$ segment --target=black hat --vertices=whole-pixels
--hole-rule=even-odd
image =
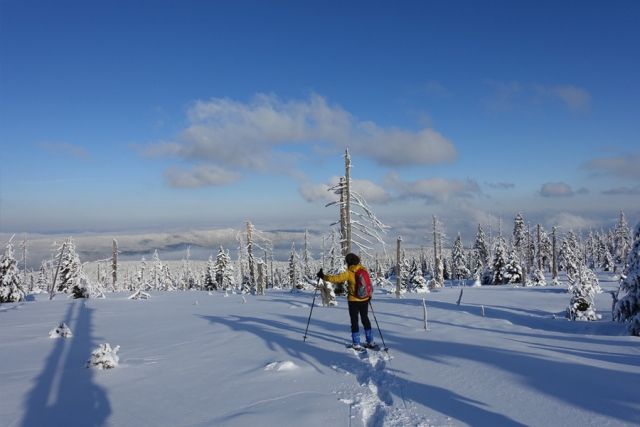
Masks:
[[[360,263],[360,258],[356,255],[352,253],[350,253],[346,255],[345,260],[348,266],[361,264]]]

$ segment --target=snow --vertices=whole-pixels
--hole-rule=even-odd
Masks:
[[[405,293],[403,299],[396,299],[393,288],[375,288],[373,307],[388,351],[357,354],[344,347],[350,336],[346,299],[338,296],[338,306],[314,308],[306,341],[304,336],[314,291],[267,290],[263,297],[211,291],[151,292],[152,299],[129,300],[130,293],[110,293],[104,299],[74,300],[58,294],[51,302],[46,294],[31,295],[24,303],[7,303],[0,305],[0,427],[69,426],[254,426],[275,427],[298,425],[312,426],[634,426],[640,424],[640,338],[627,335],[626,325],[610,321],[611,291],[619,286],[607,273],[598,275],[604,292],[595,296],[595,306],[603,320],[575,323],[563,317],[571,296],[566,291],[566,280],[561,287],[482,286],[465,288],[460,305],[456,305],[460,292],[456,285],[426,293]],[[85,369],[85,363],[100,344],[119,344],[119,362],[112,370]],[[73,332],[73,338],[49,339],[50,327],[64,322]],[[423,298],[429,312],[429,330],[424,330]],[[373,321],[377,343],[383,343]]]

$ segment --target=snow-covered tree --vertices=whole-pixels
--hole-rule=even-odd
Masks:
[[[504,239],[500,235],[496,240],[494,250],[493,249],[494,254],[492,263],[491,267],[492,275],[491,284],[496,285],[501,285],[505,283],[504,273],[507,262],[507,257]]]
[[[534,286],[546,286],[546,281],[543,270],[536,268],[533,272],[531,278],[531,284]]]
[[[525,228],[525,224],[521,213],[518,213],[515,218],[514,222],[514,226],[513,233],[511,239],[511,249],[515,252],[514,256],[521,265],[526,258],[525,254],[527,249],[528,239],[527,232]]]
[[[215,263],[215,278],[218,289],[227,291],[228,290],[233,290],[235,287],[234,271],[228,250],[225,254],[225,250],[221,246],[217,255]]]
[[[117,290],[118,288],[118,252],[118,245],[116,239],[113,239],[112,246],[113,251],[112,256],[112,284],[113,288]]]
[[[11,239],[5,244],[5,253],[0,258],[0,303],[13,302],[20,302],[25,300],[25,292],[21,283],[16,259],[14,257],[13,245],[12,244]]]
[[[452,253],[451,265],[452,269],[452,279],[456,280],[466,279],[469,277],[470,273],[468,268],[463,246],[461,240],[460,232],[458,234],[453,244]]]
[[[560,268],[565,271],[568,277],[572,277],[577,273],[578,265],[581,261],[580,249],[575,235],[572,230],[569,230],[566,238],[562,242],[559,254],[560,262]]]
[[[504,268],[503,279],[505,283],[512,284],[516,284],[523,283],[523,270],[515,250],[512,250],[509,254],[507,262]]]
[[[601,265],[602,271],[613,271],[614,267],[614,261],[605,239],[603,239],[600,244],[600,249]]]
[[[433,243],[433,258],[434,268],[436,268],[437,261],[436,258],[438,258],[443,264],[444,269],[444,264],[443,247],[448,240],[445,231],[444,224],[440,221],[436,215],[433,215],[431,223],[431,228],[430,232],[426,237],[428,242]]]
[[[98,348],[91,353],[91,357],[87,361],[85,366],[86,368],[105,369],[110,369],[115,368],[118,364],[120,358],[116,354],[120,347],[119,345],[112,349],[108,343],[103,343],[105,344],[100,344]]]
[[[569,282],[568,291],[573,295],[571,299],[570,304],[566,312],[567,317],[572,320],[585,320],[590,321],[599,320],[595,312],[594,296],[599,291],[601,292],[597,277],[593,271],[584,266],[580,266],[576,277],[569,278]]]
[[[301,278],[301,272],[299,255],[297,253],[295,249],[295,244],[292,243],[291,252],[289,260],[289,280],[292,288],[303,290],[301,289],[306,289],[307,286],[306,281]]]
[[[217,289],[216,274],[216,267],[214,263],[212,255],[211,255],[207,263],[203,283],[204,289],[209,291]]]
[[[631,249],[632,243],[631,235],[625,215],[621,208],[620,213],[620,220],[614,231],[614,247],[615,263],[621,264],[625,262]]]
[[[305,227],[304,232],[303,248],[301,256],[303,274],[306,278],[310,278],[314,277],[313,264],[313,256],[311,252],[312,247],[309,241],[308,231]]]
[[[621,284],[621,289],[627,293],[617,302],[614,311],[613,319],[619,322],[629,322],[628,330],[631,335],[640,336],[640,221],[636,226],[633,235],[634,241],[626,261],[627,266],[624,272],[625,277]]]
[[[56,285],[56,291],[62,293],[73,293],[74,298],[89,298],[91,295],[91,288],[88,280],[84,272],[82,264],[76,251],[75,242],[70,236],[65,245],[60,246],[58,250],[63,251],[63,255],[61,259],[60,268]]]
[[[477,252],[478,258],[481,262],[483,266],[487,267],[489,264],[489,248],[487,244],[485,234],[482,227],[480,223],[478,223],[478,229],[474,243],[474,248]]]
[[[48,287],[48,282],[46,269],[45,265],[45,261],[44,260],[41,264],[38,275],[38,278],[36,284],[36,290],[43,292],[47,291]]]
[[[164,264],[162,278],[163,278],[161,286],[163,290],[167,291],[171,291],[175,290],[175,288],[176,284],[172,273],[170,268],[168,264]]]
[[[149,288],[146,275],[145,275],[147,267],[147,263],[145,257],[143,256],[138,267],[138,271],[137,272],[136,277],[138,281],[138,289],[146,290]]]
[[[345,175],[340,180],[339,184],[327,190],[339,195],[339,200],[327,204],[326,207],[336,205],[340,207],[340,220],[330,225],[340,225],[340,231],[342,239],[342,255],[353,252],[352,245],[357,246],[362,254],[366,254],[376,243],[385,244],[379,233],[385,233],[389,227],[379,221],[364,198],[353,189],[353,183],[350,177],[351,162],[348,150],[345,150]],[[360,210],[351,210],[356,207]]]
[[[409,274],[409,278],[410,290],[413,292],[424,293],[429,292],[426,280],[423,275],[423,272],[419,263],[413,262]]]
[[[542,270],[546,267],[550,268],[552,256],[553,246],[548,234],[540,224],[538,224],[536,250],[535,254],[537,263],[539,269]]]
[[[164,280],[163,278],[164,266],[158,255],[157,250],[155,250],[153,255],[152,262],[153,266],[152,267],[152,271],[150,279],[151,279],[151,288],[154,290],[159,290]]]

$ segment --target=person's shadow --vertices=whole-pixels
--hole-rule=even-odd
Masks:
[[[73,338],[57,338],[41,374],[36,378],[34,386],[26,398],[25,415],[21,427],[60,426],[103,426],[111,413],[111,408],[105,391],[93,381],[94,370],[83,367],[98,343],[92,341],[91,337],[93,309],[85,307],[81,300],[70,305],[65,321],[73,333]],[[75,312],[75,322],[71,322]]]

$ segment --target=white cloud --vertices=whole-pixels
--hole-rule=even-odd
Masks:
[[[401,179],[398,174],[394,172],[390,172],[383,180],[382,185],[387,188],[391,188],[397,193],[399,198],[419,198],[434,203],[442,203],[447,202],[453,198],[469,198],[483,193],[476,181],[470,179],[462,180],[456,179],[448,180],[437,177],[406,182]]]
[[[59,143],[55,144],[50,142],[45,141],[40,143],[39,146],[48,150],[54,153],[58,153],[76,158],[85,161],[89,161],[89,156],[83,147],[77,146],[72,145],[68,143]]]
[[[539,96],[554,98],[557,98],[564,102],[568,109],[575,112],[589,112],[591,105],[591,96],[587,90],[569,85],[554,86],[534,85],[535,90]]]
[[[235,172],[229,171],[214,165],[197,165],[189,171],[185,171],[180,166],[175,166],[168,168],[164,171],[165,180],[169,186],[176,188],[195,188],[209,186],[226,185],[238,181],[242,176]]]
[[[210,163],[229,168],[245,168],[260,172],[287,173],[295,168],[296,155],[290,153],[292,145],[299,144],[317,145],[324,144],[342,150],[346,148],[362,157],[369,157],[381,165],[394,166],[417,165],[428,165],[455,161],[458,155],[454,144],[433,129],[425,129],[416,132],[394,128],[382,128],[371,122],[361,122],[338,105],[328,104],[326,99],[313,93],[308,100],[284,102],[274,95],[258,94],[247,104],[224,98],[214,98],[208,101],[196,101],[187,112],[188,125],[175,141],[162,141],[151,144],[141,150],[141,155],[149,157],[168,157]]]
[[[505,190],[515,188],[515,184],[513,183],[509,183],[503,182],[495,183],[485,182],[484,184],[489,187],[492,188],[499,189],[503,189]]]
[[[548,223],[554,226],[564,227],[567,230],[572,229],[570,230],[586,229],[598,226],[598,222],[585,218],[582,216],[564,212],[561,212],[549,218]]]
[[[543,197],[569,197],[573,196],[573,192],[570,186],[565,183],[559,182],[561,183],[547,183],[543,184],[539,194]]]
[[[300,185],[299,190],[304,199],[310,202],[318,200],[322,200],[328,203],[338,200],[339,196],[329,189],[339,184],[340,177],[334,175],[330,179],[328,183],[314,184],[304,182]],[[382,187],[368,180],[357,180],[352,180],[352,188],[370,204],[381,204],[389,202],[392,196]]]
[[[594,174],[600,171],[606,174],[616,176],[625,179],[640,180],[640,152],[618,157],[592,159],[580,166],[583,168],[592,171]]]
[[[604,191],[602,193],[606,195],[640,195],[640,185],[636,185],[635,187],[620,187]]]

